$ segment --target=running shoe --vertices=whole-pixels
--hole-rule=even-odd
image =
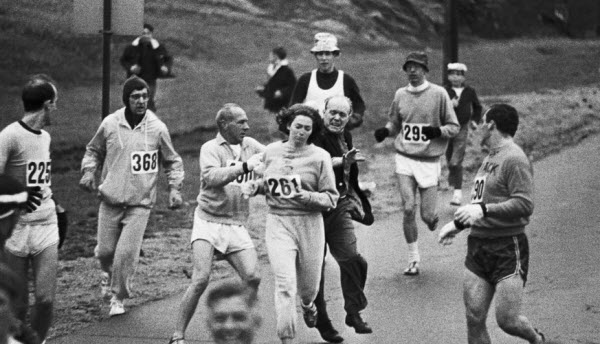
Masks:
[[[419,274],[419,271],[418,262],[410,262],[408,267],[403,271],[404,275],[414,276]]]
[[[125,313],[124,305],[122,300],[118,300],[114,295],[110,303],[110,307],[109,316],[114,316],[121,315]]]
[[[301,304],[303,312],[303,317],[306,324],[308,328],[313,328],[316,326],[317,320],[317,309],[313,301],[311,304],[307,306],[303,304]]]

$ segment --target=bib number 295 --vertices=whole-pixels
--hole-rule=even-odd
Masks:
[[[430,143],[426,136],[422,132],[423,124],[418,124],[404,123],[403,126],[403,141],[406,143],[420,143],[418,144]]]
[[[131,170],[133,174],[137,174],[158,173],[158,150],[153,151],[135,151],[131,153]]]

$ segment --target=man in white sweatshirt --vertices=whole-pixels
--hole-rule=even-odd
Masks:
[[[123,88],[123,101],[125,106],[105,118],[91,141],[87,145],[81,168],[83,175],[80,182],[81,187],[91,192],[97,192],[101,200],[98,218],[98,237],[95,253],[103,270],[101,283],[103,298],[112,296],[109,316],[125,314],[123,299],[130,297],[130,281],[135,269],[150,213],[155,203],[159,168],[161,164],[167,176],[170,191],[169,196],[169,207],[174,208],[181,206],[182,202],[180,191],[184,176],[182,159],[173,147],[167,127],[148,107],[149,89],[145,81],[135,75],[125,81]],[[102,169],[97,183],[96,178],[100,168]]]

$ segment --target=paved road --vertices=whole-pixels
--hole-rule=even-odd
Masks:
[[[532,322],[557,343],[600,343],[600,251],[597,247],[600,243],[600,161],[598,151],[600,140],[599,136],[585,140],[579,145],[535,164],[536,194],[536,210],[528,230],[531,248],[531,266],[525,301],[525,312]],[[330,316],[348,343],[425,343],[429,344],[466,343],[466,333],[461,291],[461,282],[466,235],[461,236],[453,246],[443,248],[436,243],[436,236],[421,225],[422,274],[417,277],[406,277],[400,273],[405,266],[406,248],[399,226],[401,219],[400,214],[391,214],[370,227],[360,227],[358,231],[360,249],[370,264],[370,273],[367,288],[370,304],[363,314],[375,331],[370,335],[358,335],[343,325],[344,316],[341,296],[338,285],[338,267],[332,259],[327,261],[328,280],[327,291],[330,298]],[[67,336],[53,339],[48,343],[57,344],[80,343],[92,344],[99,343],[166,343],[174,324],[173,316],[181,295],[175,296],[137,308],[123,316],[106,320]],[[269,265],[264,265],[260,294],[263,325],[258,334],[257,343],[277,343],[273,302],[273,280]],[[187,333],[189,343],[211,343],[204,325],[205,319],[201,306]],[[492,310],[488,321],[493,342],[510,344],[525,343],[503,334],[496,325]],[[299,313],[298,343],[322,343],[316,330],[305,328]],[[453,209],[447,205],[451,194],[443,193],[439,204],[442,211],[442,224],[450,218]]]

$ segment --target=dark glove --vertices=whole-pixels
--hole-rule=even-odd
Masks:
[[[28,195],[27,200],[25,204],[25,209],[30,213],[36,210],[41,203],[42,194],[41,189],[41,187],[37,186],[33,187],[28,187],[27,190]]]
[[[439,127],[425,126],[423,127],[422,128],[422,134],[426,136],[428,140],[431,140],[437,138],[441,136],[441,130]]]
[[[386,138],[388,137],[390,133],[388,128],[384,127],[375,130],[374,135],[377,142],[382,142]]]
[[[59,243],[58,248],[60,249],[62,246],[65,240],[67,234],[68,226],[68,219],[66,210],[59,205],[57,205],[56,210],[57,218],[58,222],[59,236]]]

